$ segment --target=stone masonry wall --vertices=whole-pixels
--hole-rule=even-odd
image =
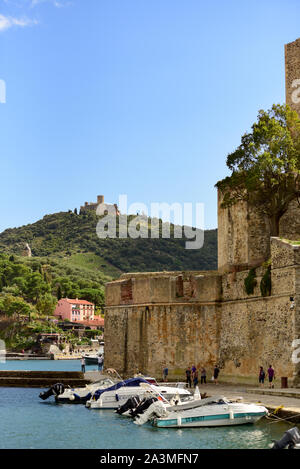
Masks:
[[[288,376],[293,379],[294,365],[291,359],[292,353],[292,342],[296,336],[295,321],[297,314],[296,310],[291,309],[291,296],[295,296],[297,289],[296,282],[300,252],[299,248],[283,241],[278,238],[271,238],[271,271],[272,295],[265,298],[261,296],[260,283],[262,278],[268,266],[263,265],[255,270],[256,274],[256,284],[253,294],[247,295],[244,285],[244,281],[249,271],[224,274],[222,278],[222,286],[223,296],[219,355],[224,374],[247,376],[256,374],[260,366],[268,367],[270,363],[276,368],[277,376]]]
[[[135,306],[123,308],[113,307],[106,309],[105,322],[105,367],[114,367],[124,376],[131,376],[135,373],[140,372],[161,377],[163,368],[168,365],[170,377],[183,379],[186,367],[194,364],[198,367],[205,365],[211,372],[218,357],[218,350],[220,319],[220,310],[217,304],[203,305],[191,304],[161,305],[156,304],[148,307],[142,306]]]
[[[166,272],[143,274],[125,274],[121,275],[120,279],[106,284],[106,302],[107,306],[131,305],[162,303],[181,303],[186,301],[191,302],[219,301],[221,298],[221,276],[216,272],[195,272]]]
[[[246,269],[261,263],[269,257],[270,251],[270,228],[267,220],[245,202],[240,202],[229,208],[221,208],[222,199],[222,195],[219,190],[218,197],[218,267],[220,272],[235,270],[237,268],[242,268]]]
[[[248,377],[256,378],[259,366],[267,367],[270,363],[274,366],[278,377],[283,376],[294,377],[293,373],[298,373],[291,359],[293,339],[300,338],[300,314],[297,295],[300,291],[300,247],[292,245],[277,238],[271,238],[271,262],[272,296],[261,297],[260,282],[267,269],[267,263],[256,268],[256,285],[252,294],[248,295],[245,290],[244,281],[250,270],[225,273],[222,276],[215,272],[206,275],[202,272],[179,272],[140,274],[128,274],[121,276],[120,280],[107,284],[107,302],[105,320],[105,366],[116,368],[121,374],[129,376],[136,372],[150,373],[160,378],[163,367],[168,366],[171,378],[184,379],[184,371],[188,365],[205,366],[210,374],[216,361],[222,366],[221,376]],[[291,297],[295,298],[296,307],[291,309]]]
[[[220,347],[219,351],[220,361],[223,366],[222,374],[237,376],[258,376],[259,366],[263,366],[266,370],[269,364],[273,365],[276,371],[277,377],[284,376],[293,377],[294,366],[291,360],[292,351],[291,347],[294,335],[293,329],[294,315],[290,308],[290,300],[288,295],[281,297],[273,297],[231,302],[222,305],[222,322],[220,338]]]
[[[295,41],[286,45],[285,46],[285,63],[286,85],[286,101],[293,109],[297,111],[300,117],[300,38]]]
[[[280,222],[279,233],[281,237],[291,240],[300,240],[300,207],[297,200],[290,202],[287,212],[282,216]]]
[[[232,271],[242,269],[246,269],[260,264],[270,257],[270,228],[266,219],[261,216],[244,202],[241,202],[230,208],[224,209],[220,206],[221,200],[219,194],[218,223],[218,265],[220,272]],[[280,237],[286,239],[295,241],[300,240],[300,207],[297,201],[292,201],[287,211],[282,217],[280,221],[279,232]]]

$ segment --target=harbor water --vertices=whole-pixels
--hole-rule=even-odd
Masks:
[[[254,425],[246,425],[230,427],[170,429],[155,428],[148,424],[141,426],[135,425],[131,419],[122,417],[110,410],[87,409],[84,405],[56,404],[52,396],[47,402],[39,399],[40,388],[3,388],[0,391],[0,448],[14,449],[18,448],[35,449],[125,449],[129,448],[154,449],[197,449],[212,448],[217,449],[268,448],[273,439],[281,439],[282,433],[292,426],[284,422],[277,423],[264,419]],[[0,364],[0,369],[53,370],[75,371],[80,369],[80,361],[60,361],[10,361],[4,364]],[[87,370],[96,368],[91,365]]]

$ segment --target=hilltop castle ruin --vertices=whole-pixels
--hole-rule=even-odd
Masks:
[[[169,376],[182,378],[187,365],[205,366],[209,373],[217,362],[221,366],[223,379],[257,377],[260,366],[268,367],[269,363],[275,367],[277,376],[287,376],[292,379],[295,386],[300,385],[300,366],[295,358],[294,340],[300,340],[300,245],[294,241],[300,239],[300,210],[296,202],[291,203],[287,212],[281,219],[279,238],[271,238],[267,221],[244,201],[228,209],[221,208],[221,194],[218,198],[218,271],[202,272],[172,272],[123,274],[119,280],[106,284],[105,343],[105,366],[117,369],[120,374],[129,375],[137,371],[161,376],[163,367],[168,366]],[[286,62],[286,102],[300,114],[300,38],[285,46]],[[245,279],[252,275],[252,291],[247,293],[245,287]],[[271,291],[263,291],[266,280],[271,280]]]
[[[85,202],[84,206],[81,206],[80,208],[80,212],[92,211],[96,211],[99,205],[101,204],[104,206],[104,210],[105,210],[109,211],[112,207],[114,209],[117,215],[120,215],[117,204],[106,204],[104,201],[104,195],[98,195],[97,198],[97,202]]]

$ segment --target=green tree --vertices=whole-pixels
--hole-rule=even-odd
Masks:
[[[59,301],[62,297],[62,292],[60,284],[59,284],[57,288],[57,298]]]
[[[271,236],[279,236],[279,221],[287,210],[291,200],[298,200],[300,193],[300,120],[296,112],[286,105],[273,105],[272,109],[268,111],[259,110],[258,121],[252,125],[252,132],[246,134],[242,137],[240,146],[227,157],[227,166],[231,171],[231,175],[216,184],[223,195],[222,207],[229,207],[240,201],[246,201],[269,219]]]
[[[0,298],[0,314],[4,314],[5,312],[5,308],[4,299],[2,298]]]
[[[17,298],[10,295],[6,295],[3,301],[4,305],[4,311],[7,315],[12,316],[17,313],[18,317],[22,314],[23,315],[30,315],[30,313],[31,309],[29,304],[25,302],[22,298],[18,297]]]
[[[39,296],[36,306],[37,311],[40,313],[44,315],[52,315],[56,306],[57,302],[55,298],[49,293],[47,293],[40,297]]]
[[[35,272],[31,274],[27,280],[27,295],[30,300],[36,303],[37,302],[39,297],[45,293],[50,291],[50,285],[48,285],[45,281],[44,283],[43,277],[39,272]]]
[[[104,299],[104,293],[102,290],[93,288],[85,288],[79,291],[79,299],[84,299],[93,303],[97,306],[103,306],[105,302]]]
[[[59,283],[61,289],[61,293],[63,297],[72,298],[78,298],[79,290],[77,283],[71,281],[69,278],[65,277],[58,277],[55,281]]]

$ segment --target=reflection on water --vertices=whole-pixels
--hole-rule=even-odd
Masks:
[[[182,449],[227,448],[268,448],[273,439],[280,439],[282,435],[291,425],[284,423],[273,423],[269,420],[263,420],[255,425],[246,425],[231,427],[171,429],[155,428],[150,425],[139,426],[134,424],[130,418],[122,417],[110,410],[104,410],[88,409],[81,405],[69,405],[57,404],[53,401],[53,397],[48,401],[41,401],[38,396],[41,389],[15,388],[0,388],[0,429],[1,433],[0,448],[121,448],[155,448]]]

